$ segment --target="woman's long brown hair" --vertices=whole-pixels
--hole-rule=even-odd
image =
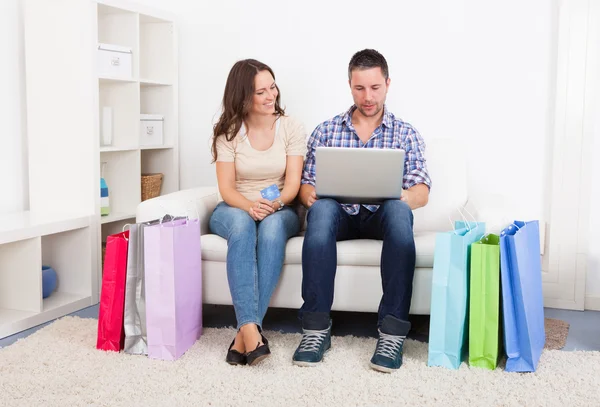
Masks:
[[[226,84],[222,104],[222,114],[213,129],[212,151],[213,163],[217,161],[217,152],[216,145],[218,137],[226,137],[227,142],[233,140],[239,132],[252,104],[254,92],[255,92],[254,83],[255,76],[260,72],[266,70],[275,78],[275,76],[271,68],[262,62],[252,59],[245,59],[235,63],[229,73]],[[282,116],[286,114],[280,105],[280,93],[277,86],[278,94],[275,101],[275,115]]]

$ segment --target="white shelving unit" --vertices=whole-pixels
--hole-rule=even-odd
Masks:
[[[133,221],[137,205],[141,202],[140,176],[145,173],[163,173],[162,194],[173,192],[179,189],[178,135],[177,46],[173,18],[130,3],[115,1],[98,1],[97,12],[98,42],[132,48],[132,67],[131,78],[99,78],[99,114],[101,119],[102,107],[109,106],[113,110],[113,141],[110,146],[100,145],[100,162],[106,162],[105,178],[109,191],[110,215],[101,217],[101,239],[105,242],[106,236],[120,231],[125,224]],[[140,114],[159,114],[163,116],[163,144],[154,146],[139,146]]]
[[[161,194],[179,190],[177,79],[177,42],[172,16],[123,0],[24,0],[24,13],[29,179],[29,211],[0,216],[0,339],[99,302],[101,284],[101,246],[107,235],[121,231],[124,224],[134,221],[136,207],[141,202],[141,174],[148,172],[161,172],[164,176]],[[98,77],[98,43],[126,46],[132,50],[132,77]],[[164,144],[140,148],[140,116],[144,113],[164,115]],[[42,298],[42,265],[49,265],[57,271],[58,288],[47,299]],[[113,113],[112,142],[109,146],[100,145],[103,106],[110,106]],[[104,176],[109,189],[110,215],[100,216],[100,165],[106,161]]]

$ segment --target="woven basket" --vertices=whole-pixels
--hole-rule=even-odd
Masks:
[[[154,173],[152,174],[142,174],[141,179],[141,201],[144,201],[159,196],[161,188],[163,177],[163,173]]]

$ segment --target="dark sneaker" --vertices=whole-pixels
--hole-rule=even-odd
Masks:
[[[324,313],[305,313],[302,320],[303,330],[303,335],[300,343],[293,356],[293,364],[300,366],[313,366],[322,361],[324,353],[331,348],[331,321],[328,314]]]
[[[400,368],[402,364],[403,350],[403,344],[410,329],[410,323],[396,318],[388,314],[384,319],[381,327],[379,330],[379,337],[374,354],[370,362],[370,368],[381,372],[390,373]]]

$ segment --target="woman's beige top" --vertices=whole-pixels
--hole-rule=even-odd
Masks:
[[[231,162],[235,163],[236,179],[236,188],[243,196],[252,201],[262,198],[259,191],[275,183],[281,192],[285,180],[286,162],[286,156],[300,156],[305,157],[307,137],[303,125],[289,116],[282,116],[276,122],[276,130],[273,144],[265,151],[256,150],[252,147],[246,135],[245,126],[243,126],[239,133],[232,141],[228,142],[224,136],[219,136],[216,145],[218,162]],[[218,197],[221,202],[222,200],[220,193]]]

